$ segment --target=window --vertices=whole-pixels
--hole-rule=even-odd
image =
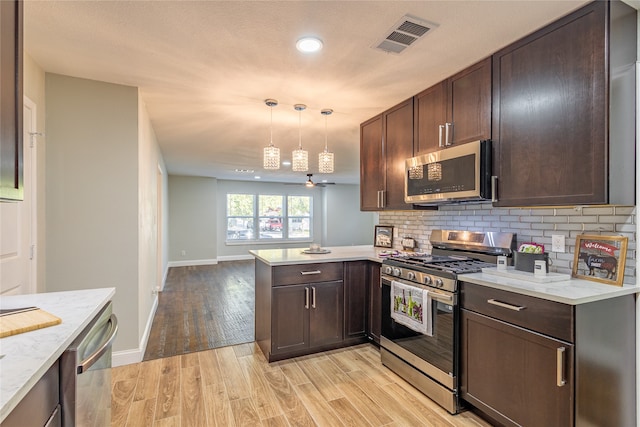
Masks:
[[[285,240],[312,239],[312,196],[291,196],[260,194],[227,194],[227,241],[246,240],[268,241],[274,239]]]

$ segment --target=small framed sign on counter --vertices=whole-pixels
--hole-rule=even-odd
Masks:
[[[377,247],[392,248],[393,238],[393,226],[377,225],[376,224],[374,234],[374,246]]]
[[[579,235],[576,238],[576,245],[572,275],[574,277],[590,280],[612,285],[622,286],[623,282],[628,238],[621,236]]]

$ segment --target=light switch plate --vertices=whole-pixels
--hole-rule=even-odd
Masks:
[[[552,235],[552,247],[551,251],[554,252],[559,252],[564,253],[565,251],[565,236],[563,235]]]

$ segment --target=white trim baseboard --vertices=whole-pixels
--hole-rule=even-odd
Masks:
[[[246,260],[253,260],[255,256],[248,254],[244,255],[236,255],[220,256],[217,258],[219,262],[227,261]]]
[[[112,355],[112,366],[115,367],[141,362],[144,356],[154,318],[158,305],[158,298],[156,294],[145,329],[138,348],[114,352]]]
[[[174,261],[169,261],[168,263],[168,267],[194,266],[203,265],[214,265],[218,263],[218,259],[202,259],[200,260],[196,260]]]

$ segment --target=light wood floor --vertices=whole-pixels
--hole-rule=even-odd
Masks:
[[[251,426],[318,426],[323,427],[352,426],[464,426],[490,426],[471,412],[452,416],[382,365],[378,349],[370,344],[366,344],[268,364],[255,343],[248,343],[117,367],[112,370],[112,426],[223,426],[228,427]]]

